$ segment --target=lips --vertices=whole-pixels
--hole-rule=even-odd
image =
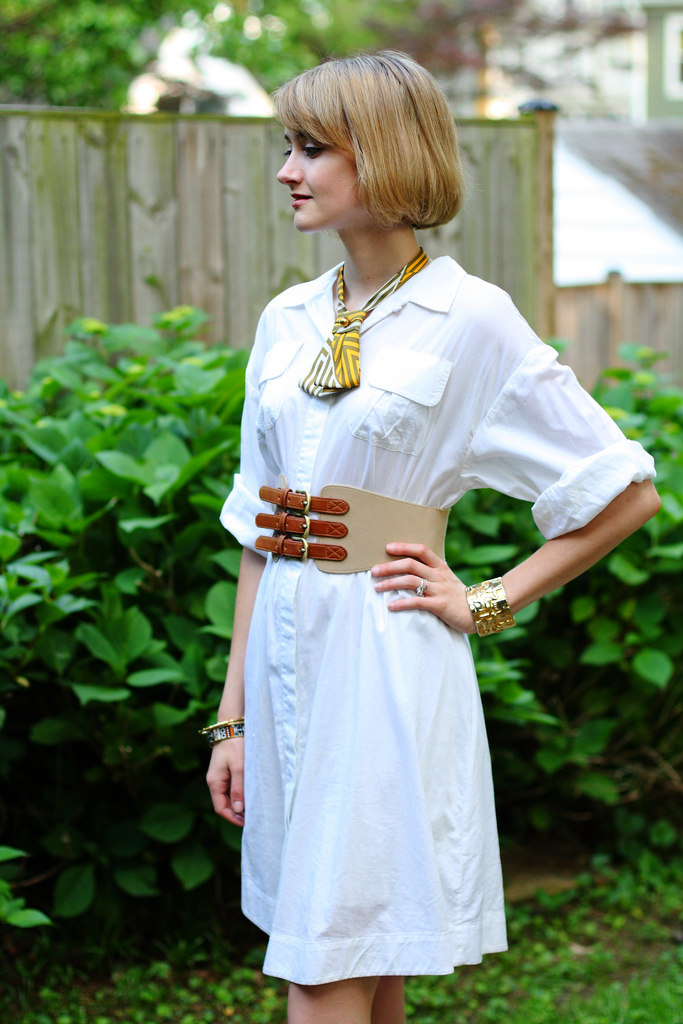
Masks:
[[[311,198],[310,196],[302,194],[291,193],[292,205],[295,208],[303,204],[302,203]]]

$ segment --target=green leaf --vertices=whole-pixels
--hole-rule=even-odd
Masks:
[[[14,534],[4,529],[0,529],[0,561],[5,562],[13,557],[19,549],[21,545],[21,539]]]
[[[671,847],[675,844],[678,837],[677,831],[668,819],[658,819],[648,828],[648,837],[650,842],[653,846],[666,849]]]
[[[53,911],[56,916],[65,917],[75,917],[85,912],[92,904],[95,894],[95,881],[94,866],[90,864],[68,867],[60,874],[55,887],[53,901]]]
[[[84,738],[80,729],[73,721],[63,718],[47,717],[36,723],[31,729],[30,734],[31,741],[41,745],[52,746],[67,742],[71,740]]]
[[[218,552],[211,556],[211,560],[218,564],[226,573],[236,579],[238,578],[242,554],[241,550],[232,548]]]
[[[199,706],[196,701],[191,701],[187,707],[183,708],[177,708],[167,704],[161,703],[155,703],[152,708],[155,723],[158,728],[163,728],[174,727],[186,721],[196,712]]]
[[[608,642],[598,642],[588,646],[584,651],[579,659],[582,664],[599,666],[620,662],[623,652],[620,644]]]
[[[175,803],[159,803],[151,806],[144,815],[140,824],[140,830],[152,838],[167,843],[175,843],[187,836],[191,829],[194,821],[195,814],[185,806]]]
[[[152,483],[153,474],[150,468],[141,464],[123,452],[115,451],[102,451],[95,454],[95,458],[111,473],[121,478],[144,485]]]
[[[44,522],[55,527],[72,527],[76,532],[79,528],[78,522],[82,514],[80,492],[75,479],[65,466],[59,465],[48,477],[32,478],[29,497]]]
[[[205,605],[206,614],[213,625],[211,631],[220,636],[231,638],[232,634],[236,593],[236,585],[226,581],[219,581],[208,592]]]
[[[234,824],[223,819],[219,819],[218,827],[220,836],[225,844],[229,848],[239,853],[241,851],[242,839],[242,829]]]
[[[38,910],[26,908],[14,911],[7,916],[6,923],[9,925],[22,928],[29,928],[47,925],[51,925],[52,921],[45,914]]]
[[[176,514],[169,514],[161,516],[154,517],[119,520],[118,524],[122,531],[126,533],[131,533],[136,530],[153,530],[177,518]],[[140,570],[132,570],[138,572]]]
[[[483,545],[463,551],[462,556],[462,560],[465,564],[474,566],[483,565],[496,565],[500,563],[508,562],[516,556],[520,548],[516,545]]]
[[[640,677],[661,689],[667,685],[673,674],[675,667],[671,658],[665,652],[655,648],[643,648],[634,657],[632,663],[633,668]]]
[[[121,592],[130,595],[136,595],[139,590],[139,585],[145,578],[145,573],[143,569],[136,566],[119,572],[114,578],[114,584]]]
[[[75,632],[76,638],[83,643],[94,657],[109,664],[117,673],[121,673],[124,663],[120,653],[100,630],[88,623],[80,623]]]
[[[184,465],[173,486],[173,491],[179,490],[183,487],[195,476],[203,469],[207,466],[219,455],[230,448],[232,441],[227,440],[214,447],[198,454],[194,456]]]
[[[683,558],[683,543],[679,543],[662,546],[656,546],[647,551],[647,557],[651,558],[658,557],[677,559]]]
[[[224,369],[205,370],[200,367],[188,363],[178,366],[175,370],[174,377],[178,393],[189,396],[195,396],[211,392],[218,383],[223,379]]]
[[[135,865],[117,867],[114,871],[114,878],[116,882],[123,891],[134,897],[150,897],[159,895],[157,873],[155,867],[150,864],[133,864]]]
[[[171,431],[165,430],[155,437],[144,453],[144,461],[153,467],[158,466],[172,465],[180,469],[190,460],[190,453],[181,439]]]
[[[178,479],[180,474],[180,469],[175,465],[168,464],[153,468],[153,482],[144,488],[144,494],[150,498],[157,504],[166,493],[171,489]]]
[[[123,701],[131,696],[130,690],[123,688],[116,688],[102,687],[83,684],[71,684],[71,687],[78,697],[80,704],[84,706],[93,701],[109,703]]]
[[[540,601],[535,601],[530,604],[516,613],[515,614],[515,621],[519,626],[528,624],[534,620],[540,611],[541,603]]]
[[[591,720],[583,724],[574,740],[572,753],[587,756],[595,756],[602,753],[607,745],[617,723],[615,719],[602,718]]]
[[[552,749],[542,749],[536,752],[534,760],[547,774],[551,775],[558,771],[561,767],[567,763],[569,757],[566,753],[557,751]]]
[[[615,640],[619,633],[621,628],[619,622],[612,619],[608,619],[601,616],[593,618],[588,624],[587,631],[592,639],[597,642],[607,642]]]
[[[619,790],[614,780],[606,776],[596,772],[586,772],[578,779],[578,788],[581,793],[595,800],[608,804],[614,804],[618,802],[619,798]]]
[[[185,844],[175,853],[171,859],[172,870],[186,891],[192,890],[207,881],[214,874],[214,864],[203,846],[196,842]]]
[[[0,846],[0,863],[11,860],[21,858],[28,855],[26,851],[17,848],[6,846]]]
[[[152,640],[152,627],[150,622],[147,618],[136,606],[132,606],[123,613],[112,617],[103,623],[102,627],[106,632],[108,640],[117,652],[117,666],[126,665],[142,655],[146,652]]]
[[[130,686],[137,687],[149,687],[170,682],[184,682],[187,678],[181,669],[168,666],[168,667],[155,668],[137,671],[128,676],[127,682]]]
[[[635,566],[620,552],[614,552],[608,560],[607,565],[610,572],[628,586],[636,586],[647,581],[650,577],[650,572],[640,569]]]
[[[45,588],[50,588],[52,583],[51,577],[49,573],[46,569],[34,564],[23,561],[17,561],[7,566],[7,570],[22,579],[27,579],[39,586]]]
[[[25,593],[10,603],[2,620],[5,624],[18,613],[43,602],[44,598],[37,594]]]

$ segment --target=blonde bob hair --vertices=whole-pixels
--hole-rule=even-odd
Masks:
[[[359,199],[372,218],[384,228],[406,222],[418,229],[444,224],[454,217],[464,201],[465,183],[453,118],[444,95],[430,74],[409,56],[398,52],[384,51],[331,60],[301,74],[279,88],[273,95],[276,115],[285,128],[306,139],[319,144],[335,146],[355,156]]]

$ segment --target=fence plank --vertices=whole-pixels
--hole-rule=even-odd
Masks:
[[[267,167],[265,127],[261,121],[246,121],[227,126],[223,134],[223,160],[224,172],[223,213],[225,229],[226,303],[227,339],[234,347],[247,347],[252,344],[254,328],[269,294],[269,238],[267,209],[264,201],[267,191]]]
[[[83,119],[78,122],[78,150],[81,274],[83,292],[80,312],[110,322],[118,322],[126,318],[132,306],[132,285],[129,260],[130,240],[128,220],[127,157],[127,135],[123,123],[116,121],[98,121]]]
[[[75,120],[56,120],[39,116],[29,120],[28,131],[29,175],[31,196],[30,213],[32,257],[30,268],[33,286],[33,318],[36,358],[61,352],[63,329],[83,309],[80,273],[78,170]]]
[[[154,315],[178,302],[178,203],[176,187],[176,148],[173,122],[167,119],[151,122],[140,120],[128,123],[128,184],[130,239],[130,261],[132,273],[132,309],[129,314],[137,322],[148,324]]]
[[[0,319],[2,326],[0,333],[0,375],[15,383],[25,382],[33,361],[34,336],[32,314],[32,277],[29,272],[31,248],[27,140],[27,118],[18,118],[10,120],[0,120],[0,291]]]
[[[177,123],[176,136],[178,178],[177,182],[179,230],[179,289],[183,302],[199,307],[209,314],[211,321],[204,333],[211,342],[223,341],[226,334],[225,320],[223,220],[221,210],[223,179],[221,129],[217,123],[200,124],[186,121]]]

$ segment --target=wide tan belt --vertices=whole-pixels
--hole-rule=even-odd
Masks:
[[[373,565],[394,559],[385,551],[388,542],[420,543],[427,545],[440,557],[444,558],[444,542],[449,510],[429,507],[399,500],[359,488],[330,484],[322,488],[320,496],[310,496],[305,492],[263,487],[259,491],[262,499],[295,511],[292,515],[283,510],[274,514],[260,513],[256,519],[257,525],[277,530],[274,536],[256,538],[256,548],[275,554],[303,559],[313,558],[319,570],[330,573],[351,573],[369,570]],[[343,545],[308,541],[309,535],[338,538],[343,538]],[[336,516],[333,521],[311,518],[308,511],[316,511]]]

